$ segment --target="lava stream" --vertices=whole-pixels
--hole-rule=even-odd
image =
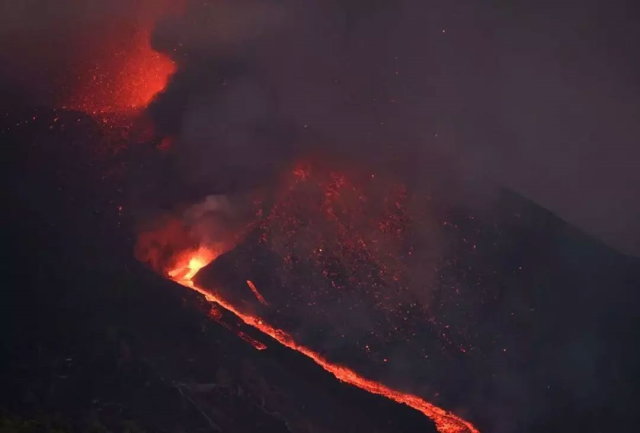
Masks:
[[[242,313],[225,300],[195,285],[192,279],[199,270],[215,259],[216,254],[204,248],[201,248],[194,252],[187,262],[187,269],[180,267],[167,272],[167,276],[178,283],[202,294],[207,301],[215,303],[236,315],[245,323],[263,332],[287,347],[305,355],[332,374],[339,380],[374,394],[383,396],[399,403],[403,403],[419,411],[432,420],[440,433],[480,433],[477,429],[470,423],[445,410],[426,401],[415,395],[394,390],[378,382],[362,377],[352,370],[346,367],[332,363],[314,351],[297,343],[291,335],[264,322],[258,317]]]
[[[257,340],[243,332],[239,330],[234,328],[222,320],[222,314],[217,308],[212,308],[209,316],[215,321],[222,326],[230,331],[234,333],[241,339],[249,344],[257,350],[264,350],[268,347],[265,344]]]
[[[268,305],[267,301],[264,298],[259,292],[257,288],[254,283],[250,280],[245,281],[249,287],[252,291],[260,303],[266,306]]]

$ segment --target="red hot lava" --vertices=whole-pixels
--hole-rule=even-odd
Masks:
[[[251,280],[246,280],[247,284],[254,294],[260,303],[261,303],[266,306],[268,304],[264,298],[260,293],[255,285]]]

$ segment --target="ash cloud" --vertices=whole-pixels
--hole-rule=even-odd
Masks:
[[[432,83],[418,82],[412,87],[403,83],[405,74],[415,74],[406,62],[414,62],[413,56],[396,53],[403,41],[413,36],[407,28],[402,9],[391,1],[357,6],[356,2],[244,2],[192,3],[186,15],[161,24],[155,35],[155,46],[175,59],[180,67],[171,85],[149,110],[162,132],[177,136],[176,164],[190,167],[183,182],[190,186],[208,182],[215,185],[263,184],[298,157],[319,154],[332,159],[352,161],[385,170],[391,167],[399,172],[409,170],[414,178],[428,177],[443,184],[457,180],[457,175],[444,180],[441,166],[456,163],[449,153],[431,143],[435,120],[420,100],[434,99],[429,90]],[[423,22],[417,19],[410,26],[414,32]],[[437,45],[434,34],[425,39],[428,44]],[[226,22],[219,31],[214,24],[221,19]],[[233,32],[229,23],[242,22]]]
[[[153,46],[171,56],[181,66],[170,86],[149,110],[162,132],[178,137],[177,164],[189,167],[185,185],[208,183],[234,188],[266,183],[285,163],[302,154],[319,153],[407,172],[413,179],[466,200],[484,201],[496,184],[512,188],[615,247],[629,253],[638,253],[640,235],[639,176],[631,165],[638,157],[638,84],[633,79],[639,65],[624,53],[630,52],[631,21],[612,10],[602,15],[595,0],[578,9],[560,4],[531,8],[524,4],[472,6],[460,2],[378,1],[190,1],[184,15],[167,19],[157,26]],[[617,43],[617,53],[604,38],[605,33]]]

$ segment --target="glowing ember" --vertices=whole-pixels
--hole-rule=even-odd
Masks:
[[[261,304],[265,305],[269,305],[268,304],[262,295],[260,294],[255,285],[252,281],[248,280],[246,282],[247,284],[254,294]]]
[[[339,380],[372,393],[386,397],[399,403],[403,403],[419,411],[434,421],[437,429],[440,433],[480,433],[477,429],[470,423],[445,410],[430,403],[414,395],[394,390],[378,382],[362,377],[352,370],[346,367],[331,363],[319,354],[297,343],[291,335],[264,322],[258,317],[243,313],[222,298],[195,285],[192,279],[198,271],[217,257],[212,251],[201,248],[196,251],[183,257],[181,264],[167,273],[169,277],[178,283],[202,294],[209,302],[214,302],[237,316],[245,323],[256,328],[287,347],[305,355],[332,374]]]

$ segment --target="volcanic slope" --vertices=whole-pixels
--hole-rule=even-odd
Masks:
[[[219,321],[211,319],[211,305],[200,296],[152,272],[134,259],[127,229],[126,209],[121,209],[121,187],[116,176],[105,176],[104,158],[93,158],[93,152],[101,143],[100,126],[82,114],[38,109],[8,119],[2,126],[2,140],[11,153],[11,163],[4,170],[9,175],[5,251],[10,252],[4,266],[6,281],[2,291],[3,351],[1,359],[0,426],[25,431],[197,432],[201,431],[246,432],[345,432],[365,430],[373,432],[436,432],[431,421],[410,408],[341,383],[310,360],[243,326],[233,316],[223,313]],[[267,345],[267,350],[259,351],[236,335],[241,332]]]
[[[266,215],[244,242],[200,271],[194,278],[195,285],[227,301],[245,316],[258,318],[334,364],[347,366],[366,378],[420,397],[442,408],[459,408],[480,431],[532,431],[580,426],[585,431],[632,414],[617,404],[618,396],[635,395],[638,386],[626,378],[639,354],[629,345],[635,338],[640,282],[638,260],[618,253],[580,232],[544,209],[507,190],[492,205],[476,210],[433,199],[430,205],[441,234],[441,257],[433,263],[434,271],[423,305],[407,295],[403,283],[405,258],[396,259],[380,254],[369,231],[353,213],[339,214],[341,202],[333,200],[330,214],[324,213],[323,198],[328,195],[322,187],[314,197],[306,185],[297,196],[293,186],[289,198],[260,214]],[[411,241],[417,239],[404,224],[400,230]],[[259,302],[248,280],[268,303]],[[397,276],[387,269],[400,269]],[[351,211],[358,206],[343,206]]]

